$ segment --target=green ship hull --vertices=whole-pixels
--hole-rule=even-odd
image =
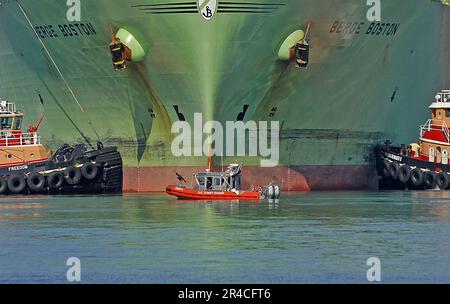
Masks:
[[[258,157],[224,157],[223,163],[243,162],[248,185],[277,181],[286,191],[376,188],[377,180],[373,154],[373,147],[388,138],[393,141],[406,143],[417,139],[417,125],[428,117],[427,107],[437,91],[449,87],[450,8],[440,1],[410,0],[381,0],[381,22],[367,21],[368,6],[361,0],[324,0],[246,1],[240,2],[218,1],[218,10],[209,22],[199,13],[195,2],[152,0],[81,0],[81,21],[68,21],[66,1],[44,0],[3,1],[0,7],[0,96],[15,102],[27,116],[28,123],[34,123],[44,111],[47,116],[40,131],[45,146],[55,148],[64,143],[101,141],[106,145],[116,145],[123,156],[125,171],[125,191],[163,191],[166,185],[173,182],[175,171],[188,175],[207,166],[207,157],[175,157],[170,148],[175,135],[171,131],[172,124],[180,119],[174,107],[193,125],[194,113],[202,113],[205,120],[234,121],[247,105],[244,121],[279,121],[281,126],[280,159],[277,168],[260,168]],[[127,29],[141,44],[146,54],[141,62],[129,62],[127,70],[117,71],[113,69],[108,45],[117,29]],[[308,23],[311,49],[308,69],[297,69],[293,63],[279,60],[278,51],[285,38],[298,29],[305,29]],[[214,162],[217,166],[223,159],[215,156]],[[38,93],[45,102],[39,103]],[[36,32],[45,46],[36,38]]]

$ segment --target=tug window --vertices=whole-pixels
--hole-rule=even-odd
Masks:
[[[442,153],[442,164],[443,164],[447,165],[448,163],[448,152],[447,150],[443,150]]]
[[[446,109],[446,117],[449,117],[450,119],[450,109]]]
[[[24,120],[20,117],[16,118],[14,122],[14,126],[13,130],[21,130],[22,124],[22,120]]]
[[[2,117],[0,121],[0,129],[3,130],[10,130],[12,125],[12,117]]]

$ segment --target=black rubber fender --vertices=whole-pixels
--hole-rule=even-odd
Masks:
[[[27,179],[27,185],[29,189],[33,192],[40,192],[44,190],[46,183],[45,176],[41,174],[37,173],[32,173]]]
[[[385,178],[389,178],[390,176],[390,167],[391,165],[389,161],[387,160],[383,160],[382,167],[382,176]]]
[[[399,175],[400,165],[398,163],[394,162],[392,163],[391,163],[389,172],[390,176],[393,180],[395,180],[397,179]]]
[[[93,180],[97,177],[99,169],[97,165],[93,163],[86,163],[82,166],[81,170],[82,176],[87,180]]]
[[[0,177],[0,194],[5,194],[7,192],[8,188],[7,180],[2,177]]]
[[[47,185],[52,189],[56,189],[61,187],[63,183],[64,179],[64,177],[62,173],[60,172],[52,172],[47,178]]]
[[[410,173],[410,180],[413,186],[418,187],[422,186],[423,184],[423,171],[418,168],[414,168]]]
[[[431,171],[426,171],[424,174],[423,181],[426,188],[431,189],[435,188],[436,186],[437,176],[435,172]]]
[[[10,176],[7,183],[8,185],[8,189],[11,193],[16,194],[22,193],[26,188],[26,183],[25,178],[21,175],[12,175],[14,176]]]
[[[405,184],[409,181],[411,173],[411,171],[410,167],[406,165],[402,165],[399,170],[399,174],[398,175],[399,181]]]
[[[81,172],[80,168],[76,167],[69,167],[65,169],[64,174],[64,178],[66,182],[70,185],[76,185],[80,182],[81,178]]]
[[[436,183],[438,187],[442,190],[444,190],[448,189],[450,185],[450,181],[449,176],[446,172],[440,172],[437,176]]]

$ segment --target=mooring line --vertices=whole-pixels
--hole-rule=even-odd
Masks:
[[[88,121],[88,123],[94,132],[97,137],[98,140],[101,141],[98,133],[91,121],[88,114],[84,109],[67,81],[56,63],[44,43],[42,39],[37,33],[35,30],[33,25],[27,14],[20,3],[19,0],[16,0],[16,2],[21,11],[38,40],[43,48],[45,53],[46,53],[57,72],[63,81],[66,87],[73,98],[78,105],[81,111],[86,117]],[[92,144],[88,142],[88,143],[92,148]]]

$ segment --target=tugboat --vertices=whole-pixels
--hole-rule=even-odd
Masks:
[[[49,156],[48,150],[41,144],[38,129],[43,119],[43,115],[36,126],[29,126],[27,134],[21,131],[24,114],[16,110],[16,104],[0,99],[0,195],[11,194],[51,194],[98,193],[122,193],[122,157],[115,147],[105,147],[98,141],[96,150],[88,150],[85,144],[79,144],[72,146],[65,144],[59,148],[53,156]]]
[[[443,90],[436,95],[435,100],[429,108],[431,109],[431,118],[425,124],[420,127],[420,138],[418,142],[408,145],[392,146],[390,141],[386,141],[384,145],[377,148],[378,159],[377,168],[380,178],[379,189],[409,189],[413,190],[436,189],[446,190],[450,188],[450,165],[449,161],[450,145],[450,133],[449,129],[450,121],[450,90]]]
[[[266,197],[273,199],[278,199],[280,195],[280,187],[275,185],[270,185],[263,188],[252,187],[252,189],[248,191],[241,191],[241,184],[242,166],[237,164],[231,164],[225,172],[212,172],[208,169],[204,172],[194,173],[190,188],[185,187],[181,184],[187,182],[183,176],[177,173],[177,177],[180,182],[179,186],[170,185],[166,189],[167,194],[175,196],[179,199],[194,200],[251,200],[256,201]]]

